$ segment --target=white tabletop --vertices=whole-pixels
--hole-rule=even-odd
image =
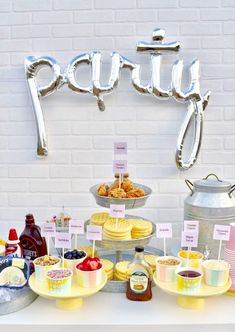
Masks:
[[[187,331],[193,332],[200,331],[215,332],[219,331],[226,332],[235,331],[235,297],[224,295],[217,297],[206,299],[205,308],[198,310],[192,310],[180,308],[176,303],[176,298],[166,294],[154,287],[153,294],[153,299],[148,302],[133,302],[126,299],[125,294],[116,294],[100,292],[93,296],[85,299],[82,307],[74,311],[63,311],[56,308],[54,301],[44,299],[40,297],[33,303],[25,309],[9,315],[4,316],[0,316],[0,330],[6,327],[8,332],[14,331],[24,332],[31,331],[41,331],[45,332],[50,331],[69,331],[77,331],[81,327],[80,331],[84,332],[89,331],[101,332],[110,331],[139,331],[143,332],[144,326],[148,326],[148,332],[154,331],[165,332],[178,331],[182,332]]]

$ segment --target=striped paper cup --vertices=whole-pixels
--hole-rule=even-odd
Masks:
[[[103,273],[103,265],[101,268],[93,271],[85,271],[81,270],[76,267],[76,271],[78,284],[80,287],[87,288],[93,288],[98,286],[102,283]]]
[[[220,260],[207,260],[203,262],[203,267],[204,273],[205,283],[210,286],[217,287],[223,286],[227,284],[229,277],[230,264],[228,262]]]
[[[55,262],[55,264],[51,265],[39,265],[38,263],[44,256],[36,258],[33,262],[35,271],[35,277],[36,281],[41,283],[46,282],[46,280],[47,272],[54,269],[59,268],[60,268],[61,263],[61,259],[55,256],[50,256]]]
[[[203,273],[198,269],[194,269],[190,267],[189,268],[185,267],[177,269],[177,273],[176,276],[177,290],[184,292],[186,294],[197,294],[201,286],[202,276],[203,278]]]
[[[159,281],[168,282],[175,282],[176,278],[176,271],[181,265],[181,261],[179,258],[172,256],[161,256],[157,258],[156,259],[156,272],[157,278]],[[177,261],[178,263],[174,265],[170,265],[170,261],[171,263],[173,261]],[[169,264],[166,263],[169,262]]]

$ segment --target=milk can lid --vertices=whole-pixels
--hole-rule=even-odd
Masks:
[[[231,183],[221,180],[214,174],[209,174],[209,175],[201,180],[198,180],[194,182],[194,188],[199,191],[214,192],[228,192],[231,188]]]

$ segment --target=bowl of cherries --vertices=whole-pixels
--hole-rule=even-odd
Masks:
[[[67,268],[71,269],[74,273],[75,275],[76,271],[76,266],[83,261],[86,257],[87,256],[85,251],[75,249],[73,250],[67,251],[64,255],[64,264],[65,268]]]
[[[89,288],[93,288],[98,286],[102,283],[103,273],[103,266],[99,258],[97,257],[91,258],[93,257],[86,257],[81,263],[77,264],[76,268],[76,272],[78,280],[78,283],[80,287]]]

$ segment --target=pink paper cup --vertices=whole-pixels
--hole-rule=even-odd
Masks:
[[[157,278],[159,281],[168,282],[175,282],[176,278],[176,270],[180,267],[182,263],[180,259],[176,257],[172,256],[161,256],[157,258],[156,259],[156,274]],[[167,263],[168,260],[170,263],[170,260],[173,260],[178,262],[179,263],[175,265],[165,264],[163,262]]]
[[[230,223],[230,237],[229,241],[227,241],[225,248],[226,249],[232,250],[235,251],[235,223]]]
[[[80,287],[87,288],[94,288],[98,286],[102,283],[103,277],[103,265],[101,268],[93,271],[85,271],[81,270],[76,267],[76,272],[78,284]]]

